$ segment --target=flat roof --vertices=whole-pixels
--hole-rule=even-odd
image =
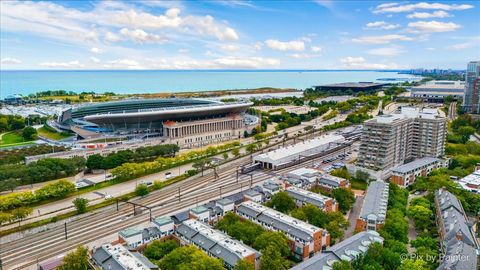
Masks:
[[[292,193],[296,195],[295,197],[297,200],[301,200],[306,202],[317,201],[315,202],[319,202],[324,205],[326,201],[333,200],[332,198],[316,193],[303,189],[297,187],[291,186],[286,189],[287,192]]]
[[[154,222],[159,225],[163,225],[167,224],[172,223],[174,222],[172,218],[167,216],[160,216],[162,217],[158,217],[154,218]]]
[[[145,263],[135,256],[123,246],[121,244],[113,245],[109,244],[105,244],[101,247],[111,255],[114,260],[126,269],[137,270],[150,270],[150,267],[144,264]]]
[[[392,169],[392,172],[405,173],[407,173],[415,170],[422,167],[441,161],[439,158],[429,157],[425,157],[423,158],[417,159],[413,161],[396,167]]]
[[[143,233],[142,232],[142,230],[136,228],[130,227],[132,228],[129,228],[122,230],[118,232],[119,234],[125,237],[130,237],[139,234]]]
[[[337,88],[335,87],[342,88],[359,88],[378,87],[388,85],[387,83],[383,83],[367,82],[345,82],[343,83],[336,83],[332,84],[320,85],[317,87],[328,87]]]
[[[314,139],[306,141],[301,142],[296,144],[280,148],[254,157],[253,159],[256,160],[266,162],[272,162],[279,161],[285,158],[301,154],[305,152],[321,146],[327,145],[334,142],[343,141],[344,137],[340,135],[324,135]]]

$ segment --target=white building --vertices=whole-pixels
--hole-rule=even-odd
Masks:
[[[411,92],[412,97],[428,98],[433,99],[442,99],[447,96],[451,96],[457,99],[463,99],[465,88],[465,82],[461,81],[453,81],[440,80],[436,81],[429,81],[422,85],[418,86],[412,87]]]
[[[161,216],[163,217],[158,217],[153,219],[152,224],[153,226],[157,227],[160,232],[160,237],[162,237],[173,234],[174,230],[174,220],[167,216]]]
[[[289,179],[294,179],[302,181],[302,186],[311,186],[315,184],[318,178],[321,174],[318,170],[310,168],[307,168],[303,167],[305,168],[301,168],[288,172],[285,176]]]
[[[291,186],[293,187],[287,187],[286,191],[295,201],[300,206],[308,204],[312,204],[316,206],[322,210],[326,212],[333,212],[338,211],[338,206],[337,202],[333,199],[329,197],[316,193],[303,189]]]
[[[468,190],[475,193],[480,193],[480,170],[476,170],[471,174],[464,177],[459,180],[458,179],[458,183],[463,189]]]
[[[256,163],[260,163],[263,168],[276,170],[283,167],[300,160],[307,158],[311,158],[321,154],[326,151],[341,145],[341,144],[345,142],[345,138],[340,135],[324,135],[314,139],[287,146],[253,157],[253,161]]]
[[[148,259],[138,252],[134,252],[128,251],[125,247],[120,244],[113,245],[109,244],[104,244],[99,248],[93,248],[92,256],[93,260],[98,267],[103,270],[159,270],[158,266],[149,261]]]

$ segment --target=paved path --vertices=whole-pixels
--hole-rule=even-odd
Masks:
[[[348,215],[349,226],[345,232],[343,239],[350,237],[354,234],[356,222],[360,214],[361,209],[363,205],[364,197],[365,196],[356,196],[356,199],[354,204]]]

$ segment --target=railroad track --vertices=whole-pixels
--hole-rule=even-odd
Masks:
[[[64,239],[64,228],[63,224],[49,230],[27,236],[2,245],[0,253],[4,269],[24,269],[46,259],[65,253],[80,244],[86,244],[98,239],[111,235],[126,228],[141,224],[149,220],[149,212],[133,215],[132,207],[122,202],[117,212],[115,205],[110,206],[78,219],[67,225],[68,231],[68,240]],[[217,170],[218,178],[215,178],[212,172],[200,177],[176,183],[157,192],[153,192],[145,198],[135,200],[136,203],[152,207],[152,216],[170,215],[196,204],[212,200],[250,185],[262,182],[273,176],[266,174],[250,177],[242,176],[237,182],[236,175],[236,168],[244,163],[249,157],[244,157],[233,163],[227,164]],[[310,160],[274,172],[280,174],[303,166],[312,160]],[[340,149],[335,152],[329,154],[323,158],[340,153],[345,149]],[[179,188],[181,197],[179,201],[178,194]]]

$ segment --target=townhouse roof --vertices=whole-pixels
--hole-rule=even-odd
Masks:
[[[385,220],[388,201],[388,192],[389,188],[388,183],[381,181],[372,181],[369,185],[367,189],[360,215],[361,218],[366,220],[370,215],[374,215],[377,221],[383,221]]]
[[[342,260],[351,261],[357,256],[367,251],[369,246],[373,243],[383,243],[383,238],[375,231],[362,231],[332,246],[321,253],[315,255],[311,258],[291,268],[291,270],[321,270],[323,269],[328,270],[332,269],[335,262]]]
[[[413,161],[396,167],[392,169],[392,172],[403,173],[408,173],[417,170],[421,168],[432,164],[440,161],[442,160],[437,158],[431,157],[422,157],[424,158],[417,159]]]
[[[202,222],[192,219],[184,221],[178,228],[177,231],[179,233],[214,256],[223,260],[230,265],[236,265],[236,262],[255,253],[255,257],[259,257],[260,253],[254,249],[244,244],[217,230]]]
[[[306,242],[310,242],[314,233],[323,230],[315,226],[272,209],[259,204],[252,201],[247,201],[240,204],[237,208],[237,212],[244,214],[253,218],[265,224],[268,224],[276,229],[292,235]]]
[[[292,197],[295,199],[303,202],[312,204],[320,208],[326,207],[325,206],[326,202],[333,199],[329,197],[316,193],[303,189],[297,187],[291,186],[286,189],[287,193]]]

